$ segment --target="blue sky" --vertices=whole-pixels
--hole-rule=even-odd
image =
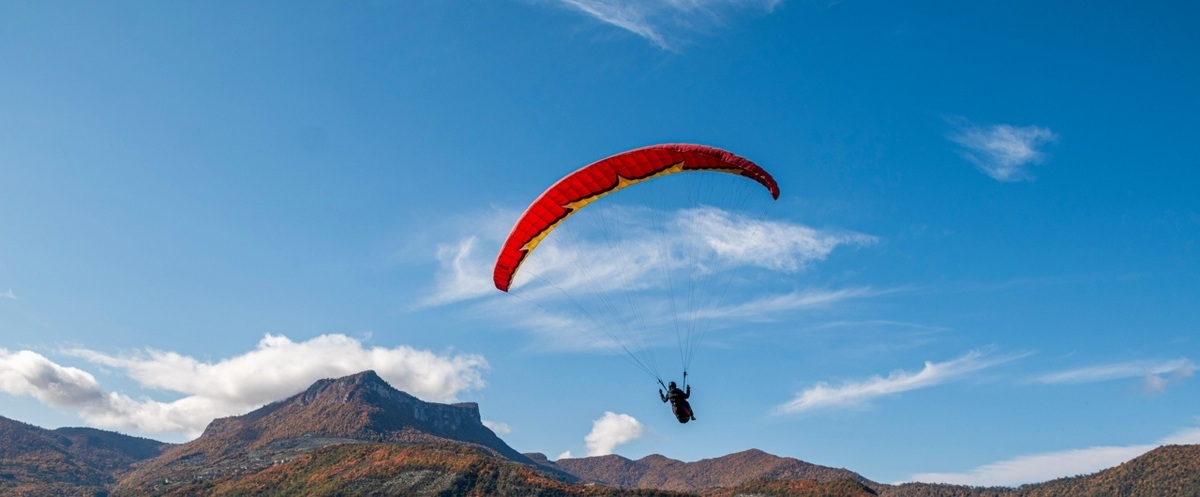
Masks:
[[[750,448],[860,472],[873,480],[1014,484],[1096,471],[1165,443],[1200,443],[1196,333],[1200,318],[1200,154],[1196,147],[1200,60],[1197,6],[1184,2],[1009,2],[500,0],[415,2],[318,3],[6,2],[0,9],[0,415],[48,427],[88,425],[177,442],[196,436],[213,417],[239,414],[299,391],[316,379],[374,369],[395,386],[430,401],[479,401],[484,419],[515,449],[561,457],[614,452],[633,459],[656,453],[690,462]],[[651,238],[694,255],[733,284],[707,312],[713,324],[691,366],[697,423],[676,424],[644,373],[581,332],[580,317],[564,306],[539,308],[490,288],[491,260],[519,212],[553,181],[590,162],[638,146],[675,142],[708,144],[748,157],[775,175],[783,194],[776,203],[747,212],[708,202],[684,210],[613,201],[609,213],[656,210],[660,225],[633,215],[619,239],[635,246]],[[557,262],[583,260],[627,276],[653,277],[653,268],[601,249],[582,231],[536,252],[549,275],[571,271]],[[650,339],[646,353],[670,359],[673,345]]]

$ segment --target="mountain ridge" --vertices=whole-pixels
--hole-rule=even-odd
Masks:
[[[112,486],[135,462],[153,457],[171,444],[92,428],[60,428],[51,430],[0,416],[0,494],[7,495],[47,496],[68,495],[92,495]]]
[[[1095,473],[1015,487],[976,487],[919,483],[895,485],[875,483],[847,469],[826,467],[753,449],[686,463],[656,453],[634,460],[612,455],[550,461],[543,453],[519,454],[482,423],[477,403],[428,403],[392,387],[371,370],[340,378],[318,380],[302,392],[242,415],[215,419],[195,441],[171,444],[88,428],[46,429],[0,417],[0,495],[162,495],[303,493],[309,495],[559,495],[702,496],[711,497],[797,495],[801,496],[960,497],[1047,497],[1059,495],[1200,496],[1200,445],[1162,446],[1119,466]]]
[[[776,456],[757,449],[748,449],[720,457],[688,462],[679,461],[657,454],[652,454],[636,460],[631,460],[618,455],[565,459],[549,462],[549,466],[562,470],[584,481],[622,488],[654,488],[684,492],[694,492],[715,487],[734,487],[754,480],[775,479],[828,481],[839,480],[851,480],[870,485],[879,485],[847,469],[825,467],[796,459]],[[541,454],[526,455],[533,459],[542,461],[546,457]]]
[[[217,479],[231,473],[262,469],[330,445],[366,443],[437,446],[448,443],[465,444],[499,459],[533,467],[533,462],[509,446],[482,423],[478,405],[474,403],[443,404],[423,401],[392,387],[372,370],[339,378],[318,380],[302,392],[242,415],[219,418],[213,421],[197,439],[171,448],[155,459],[145,462],[116,488],[127,490],[159,480],[189,481]]]

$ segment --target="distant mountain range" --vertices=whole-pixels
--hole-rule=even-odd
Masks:
[[[700,495],[716,497],[790,495],[806,496],[965,497],[1119,496],[1200,496],[1200,446],[1164,446],[1118,467],[1090,475],[1013,488],[984,488],[934,484],[887,485],[873,482],[849,470],[821,466],[752,449],[717,458],[685,463],[655,454],[635,461],[615,455],[551,461],[541,454],[520,454],[483,425],[475,403],[445,404],[425,402],[391,387],[372,371],[341,378],[320,380],[301,393],[243,415],[214,420],[198,439],[182,444],[170,444],[87,428],[44,429],[0,417],[0,495],[56,496],[63,495],[403,495],[407,496],[524,495]]]
[[[814,480],[818,481],[849,480],[870,485],[874,483],[851,471],[820,466],[789,458],[783,458],[754,449],[716,458],[687,463],[654,454],[635,461],[616,455],[549,461],[542,454],[527,454],[544,466],[558,469],[583,481],[621,488],[653,488],[683,492],[695,492],[710,488],[733,487],[754,480]]]

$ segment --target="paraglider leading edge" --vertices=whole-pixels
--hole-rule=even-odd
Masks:
[[[559,224],[573,213],[599,198],[627,186],[658,177],[686,171],[716,171],[744,176],[762,184],[776,200],[780,193],[777,183],[769,173],[751,161],[719,148],[692,144],[663,144],[649,146],[620,153],[593,163],[575,171],[555,183],[538,197],[518,219],[501,249],[494,268],[493,279],[497,289],[508,292],[517,271],[530,252]]]

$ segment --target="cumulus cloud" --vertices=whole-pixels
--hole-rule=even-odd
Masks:
[[[909,481],[977,486],[1014,486],[1064,477],[1092,473],[1118,465],[1143,454],[1161,445],[1174,444],[1200,444],[1200,428],[1193,427],[1176,432],[1154,443],[1124,446],[1100,446],[1020,456],[1007,460],[986,464],[964,472],[952,473],[921,473],[913,475]]]
[[[1076,369],[1047,374],[1037,378],[1037,382],[1045,384],[1071,384],[1099,382],[1135,378],[1140,379],[1143,383],[1143,389],[1146,394],[1160,393],[1166,390],[1170,384],[1195,375],[1196,366],[1192,361],[1182,358],[1168,361],[1134,361],[1085,367]]]
[[[110,402],[110,397],[102,391],[97,381],[91,374],[77,368],[61,366],[34,352],[26,350],[11,352],[5,349],[0,349],[0,390],[12,395],[29,395],[48,405],[60,408],[74,408],[87,409],[93,406],[103,406]]]
[[[949,136],[951,140],[963,147],[961,152],[964,158],[971,162],[992,178],[1004,182],[1014,182],[1034,178],[1028,171],[1028,166],[1042,162],[1045,157],[1042,147],[1057,140],[1057,135],[1047,128],[1038,126],[1027,126],[1021,127],[1005,124],[982,126],[966,123],[959,123],[959,129]]]
[[[481,421],[486,427],[490,429],[494,432],[498,434],[507,434],[512,432],[512,428],[507,424],[502,422],[498,422],[486,420]]]
[[[617,446],[630,442],[639,438],[643,435],[644,429],[643,425],[632,416],[625,414],[617,414],[610,411],[605,413],[602,417],[594,421],[592,431],[586,435],[585,440],[588,456],[599,456],[612,454]],[[571,457],[567,452],[564,457]]]
[[[586,14],[600,21],[628,31],[646,39],[663,49],[672,50],[679,46],[689,35],[706,33],[724,24],[732,16],[744,12],[769,13],[783,0],[557,0],[562,4]]]
[[[775,408],[775,413],[795,413],[827,408],[851,407],[864,405],[877,398],[938,385],[963,377],[971,373],[998,365],[1016,359],[1021,356],[993,357],[979,351],[973,351],[961,357],[942,363],[926,362],[923,369],[915,373],[901,370],[895,371],[886,376],[876,376],[863,381],[848,381],[836,387],[822,382],[801,392],[792,400]]]
[[[253,351],[217,362],[205,362],[179,353],[149,349],[131,355],[113,355],[86,349],[72,349],[66,353],[100,366],[117,369],[144,387],[183,395],[175,400],[135,399],[119,392],[106,392],[92,375],[80,369],[62,366],[28,349],[12,353],[0,348],[0,390],[13,395],[30,395],[48,405],[73,411],[91,425],[106,428],[197,436],[213,418],[239,414],[302,391],[317,379],[344,376],[372,368],[394,387],[429,401],[453,402],[460,392],[484,387],[481,371],[488,366],[479,355],[442,355],[406,347],[365,347],[356,339],[338,334],[325,335],[297,343],[284,336],[267,334]]]
[[[93,375],[77,368],[62,366],[37,353],[26,350],[11,352],[0,348],[0,391],[13,395],[29,395],[50,406],[74,412],[90,424],[104,428],[131,429],[148,432],[198,434],[206,423],[222,414],[211,404],[185,398],[175,402],[158,402],[150,400],[136,400],[124,394],[105,391]]]

